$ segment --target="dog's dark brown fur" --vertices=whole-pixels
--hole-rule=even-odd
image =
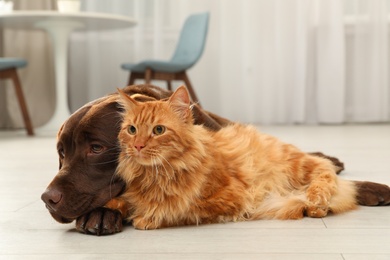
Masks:
[[[121,119],[117,102],[117,94],[112,94],[85,105],[77,111],[64,123],[59,132],[57,147],[60,159],[60,168],[58,173],[42,195],[43,200],[54,219],[61,223],[69,223],[76,219],[76,229],[81,232],[100,235],[116,233],[122,230],[122,217],[119,212],[102,207],[110,200],[123,192],[124,184],[120,179],[115,177],[115,172],[119,150],[117,140]],[[359,189],[358,200],[360,204],[372,206],[390,204],[390,188],[385,185],[368,182],[356,182]],[[230,123],[230,121],[203,110],[196,105],[194,106],[195,124],[202,124],[216,131]],[[149,85],[136,85],[127,87],[123,90],[129,95],[142,94],[141,99],[147,97],[158,99],[163,99],[169,97],[171,92]],[[315,155],[330,159],[335,165],[339,166],[340,171],[344,169],[344,165],[336,158],[327,156],[321,153],[315,153]]]

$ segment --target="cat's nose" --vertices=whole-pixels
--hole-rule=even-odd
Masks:
[[[135,144],[135,147],[138,151],[139,153],[145,146],[141,144],[140,144]]]

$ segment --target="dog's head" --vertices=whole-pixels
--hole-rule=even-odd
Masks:
[[[124,187],[124,183],[114,175],[119,149],[116,141],[116,137],[120,126],[120,117],[115,96],[110,96],[86,105],[74,113],[63,125],[58,134],[57,141],[57,149],[59,157],[59,172],[41,196],[51,214],[56,220],[62,223],[67,223],[95,208],[104,205],[110,198],[118,195]]]
[[[103,206],[112,198],[117,196],[123,191],[125,184],[115,174],[120,149],[118,145],[117,138],[122,119],[119,112],[120,108],[117,102],[118,94],[112,94],[85,105],[69,117],[58,132],[57,148],[59,157],[59,171],[42,195],[42,199],[54,219],[62,223],[68,223],[96,208]],[[149,85],[128,86],[123,90],[129,95],[139,94],[137,98],[141,101],[146,98],[161,99],[169,97],[171,92]],[[207,113],[195,105],[194,110],[195,122],[216,130],[220,128],[220,124],[224,124],[229,121]]]

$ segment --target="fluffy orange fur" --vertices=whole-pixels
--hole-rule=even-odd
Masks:
[[[122,150],[119,161],[117,172],[127,183],[127,188],[122,196],[112,201],[106,206],[120,210],[137,229],[154,229],[171,226],[262,219],[300,219],[306,215],[310,217],[325,217],[329,212],[338,213],[356,208],[356,188],[353,182],[340,179],[336,174],[336,169],[329,160],[304,153],[294,146],[282,142],[276,138],[260,132],[253,126],[235,123],[215,133],[193,123],[189,96],[185,87],[181,87],[166,101],[157,101],[139,102],[120,91],[122,103],[124,108],[122,129],[119,134],[119,139]]]

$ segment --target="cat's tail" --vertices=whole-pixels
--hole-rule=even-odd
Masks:
[[[251,215],[251,219],[279,219],[283,220],[292,219],[300,219],[304,217],[304,213],[307,206],[306,197],[303,192],[301,194],[297,193],[284,196],[279,195],[281,194],[268,194],[267,198],[262,201],[258,207],[253,211]]]
[[[338,179],[338,184],[339,188],[338,190],[338,194],[332,197],[332,199],[330,207],[332,212],[337,213],[343,212],[353,208],[353,202],[355,205],[372,206],[383,206],[390,205],[390,187],[384,184],[377,183],[365,181],[350,181]]]
[[[335,213],[340,213],[356,209],[358,204],[356,199],[357,195],[356,191],[357,191],[355,183],[352,181],[338,178],[337,185],[338,186],[337,191],[331,198],[331,200],[329,206],[329,211]]]
[[[300,190],[287,195],[274,194],[270,194],[265,198],[251,215],[251,219],[279,219],[283,220],[292,219],[300,219],[304,217],[307,209],[313,206],[307,199],[305,190]],[[328,208],[324,210],[328,211],[326,212],[340,213],[352,210],[356,208],[358,204],[357,197],[357,186],[354,181],[339,179],[337,183],[338,188],[336,193],[332,195]]]
[[[381,206],[390,205],[390,187],[384,184],[364,181],[355,181],[345,180],[338,178],[337,185],[337,192],[333,195],[329,204],[329,212],[340,213],[355,209],[358,205],[371,206]],[[309,205],[304,191],[297,191],[286,196],[282,196],[279,194],[268,194],[265,199],[261,201],[259,206],[250,213],[250,219],[280,219],[284,220],[289,219],[299,219],[304,217],[306,210]]]

